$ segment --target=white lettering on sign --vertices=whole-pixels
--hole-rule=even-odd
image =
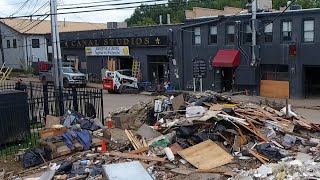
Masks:
[[[100,46],[98,47],[85,47],[85,50],[86,56],[129,56],[129,47],[127,46]]]

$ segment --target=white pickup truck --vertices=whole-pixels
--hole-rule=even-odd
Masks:
[[[87,78],[85,74],[72,67],[62,67],[63,77],[63,83],[64,87],[75,86],[75,85],[83,87],[85,87],[87,82]],[[47,70],[49,71],[41,71],[39,74],[39,78],[43,84],[46,84],[54,81],[52,70]]]

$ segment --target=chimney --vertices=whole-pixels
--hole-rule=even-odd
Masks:
[[[159,25],[162,25],[162,15],[159,15]]]
[[[171,24],[171,21],[170,14],[167,14],[167,24]]]

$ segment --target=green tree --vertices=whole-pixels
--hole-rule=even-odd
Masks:
[[[136,8],[134,12],[130,18],[126,19],[128,26],[135,26],[154,25],[159,24],[159,16],[162,15],[163,17],[163,22],[166,22],[166,14],[171,14],[171,23],[179,23],[184,22],[185,18],[185,10],[192,10],[193,7],[200,7],[214,9],[222,9],[226,6],[236,7],[240,8],[244,8],[248,1],[249,0],[169,0],[168,5],[154,5],[150,6],[146,5],[141,5],[140,7]],[[309,8],[320,7],[320,0],[291,0],[296,4],[300,4],[304,8]],[[288,0],[273,0],[273,8],[278,9],[282,6],[286,5]]]

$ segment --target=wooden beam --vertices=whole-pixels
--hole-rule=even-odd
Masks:
[[[144,147],[142,148],[128,152],[128,154],[139,154],[145,152],[149,150],[149,147]]]
[[[268,163],[263,159],[263,158],[258,155],[259,154],[255,152],[249,148],[246,148],[247,151],[254,156],[260,161],[264,164]]]
[[[107,152],[107,156],[109,154],[111,156],[115,156],[123,158],[132,159],[137,159],[151,161],[155,161],[164,162],[166,159],[165,158],[153,157],[139,155],[124,153],[112,151],[108,153]]]

